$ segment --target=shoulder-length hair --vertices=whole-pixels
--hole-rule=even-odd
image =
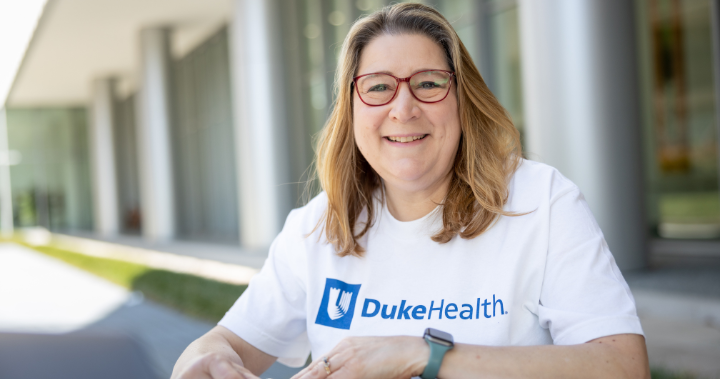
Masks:
[[[335,79],[336,101],[329,119],[320,134],[316,151],[316,169],[319,181],[328,198],[327,210],[316,226],[323,229],[328,241],[340,256],[362,256],[364,249],[357,241],[367,233],[374,221],[373,193],[381,186],[380,178],[367,162],[356,145],[353,129],[353,79],[356,75],[362,50],[374,38],[384,35],[420,34],[428,37],[442,47],[449,66],[455,75],[461,136],[451,175],[449,190],[441,204],[443,228],[431,238],[437,243],[446,243],[458,234],[465,239],[475,238],[488,229],[500,215],[516,215],[502,210],[508,198],[508,182],[520,163],[522,154],[519,134],[505,110],[487,87],[464,45],[451,25],[439,12],[429,6],[413,3],[404,3],[386,7],[356,22],[344,40]],[[364,209],[367,215],[365,223],[358,220]]]

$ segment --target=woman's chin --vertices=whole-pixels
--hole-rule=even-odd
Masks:
[[[409,192],[422,191],[437,181],[438,178],[434,178],[425,171],[406,171],[394,172],[386,178],[382,177],[386,184],[386,185],[396,189]]]

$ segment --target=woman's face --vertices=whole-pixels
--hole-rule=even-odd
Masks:
[[[454,84],[445,100],[435,103],[422,103],[411,94],[407,82],[402,82],[394,99],[388,104],[381,106],[370,106],[363,103],[354,90],[353,97],[354,136],[360,151],[371,166],[384,179],[387,189],[399,189],[406,192],[416,192],[430,189],[444,182],[453,164],[461,134],[456,93]],[[380,72],[388,73],[400,78],[408,77],[416,72],[430,69],[449,70],[443,49],[425,35],[407,35],[383,35],[372,40],[362,51],[357,75]],[[411,142],[397,142],[400,137],[423,137]]]

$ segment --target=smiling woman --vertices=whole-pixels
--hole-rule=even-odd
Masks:
[[[633,298],[578,188],[552,167],[522,159],[517,130],[487,87],[451,25],[435,10],[422,4],[393,5],[357,21],[345,40],[336,79],[338,99],[318,142],[316,165],[323,193],[290,214],[282,231],[273,244],[265,266],[215,329],[192,344],[177,363],[173,378],[254,378],[276,360],[289,365],[303,365],[310,351],[315,360],[295,378],[404,378],[551,377],[646,378],[649,374],[645,345]]]
[[[396,196],[387,202],[391,212],[399,221],[410,221],[425,215],[443,201],[446,208],[444,228],[432,237],[436,242],[447,242],[458,233],[465,238],[472,238],[483,232],[500,215],[510,215],[502,209],[507,195],[507,180],[515,170],[522,155],[518,133],[504,110],[485,84],[462,43],[445,19],[438,12],[428,12],[424,7],[395,7],[396,12],[388,11],[385,16],[395,18],[390,21],[382,19],[383,12],[361,20],[353,27],[344,44],[337,77],[338,95],[337,103],[320,140],[317,158],[318,173],[329,202],[325,223],[327,235],[341,255],[362,253],[356,240],[369,230],[373,222],[366,223],[358,235],[354,235],[357,217],[364,209],[373,221],[372,193],[380,186],[379,174],[386,186],[390,180],[401,192],[381,191],[381,195]],[[402,198],[410,207],[393,207]],[[421,89],[429,84],[444,91]],[[345,209],[350,203],[355,209]]]

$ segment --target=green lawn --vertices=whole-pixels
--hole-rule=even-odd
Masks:
[[[654,379],[697,379],[697,377],[691,374],[685,373],[680,373],[669,371],[664,369],[656,368],[651,368],[651,378]]]
[[[670,193],[661,195],[660,200],[660,214],[663,222],[678,223],[716,223],[720,222],[720,195],[716,192],[693,192],[691,193]]]
[[[159,303],[169,306],[189,315],[214,323],[220,320],[224,314],[247,287],[246,285],[234,285],[190,275],[152,268],[139,264],[111,259],[94,257],[46,246],[36,247],[27,246],[36,250],[94,274],[133,291],[141,291],[145,297]]]

